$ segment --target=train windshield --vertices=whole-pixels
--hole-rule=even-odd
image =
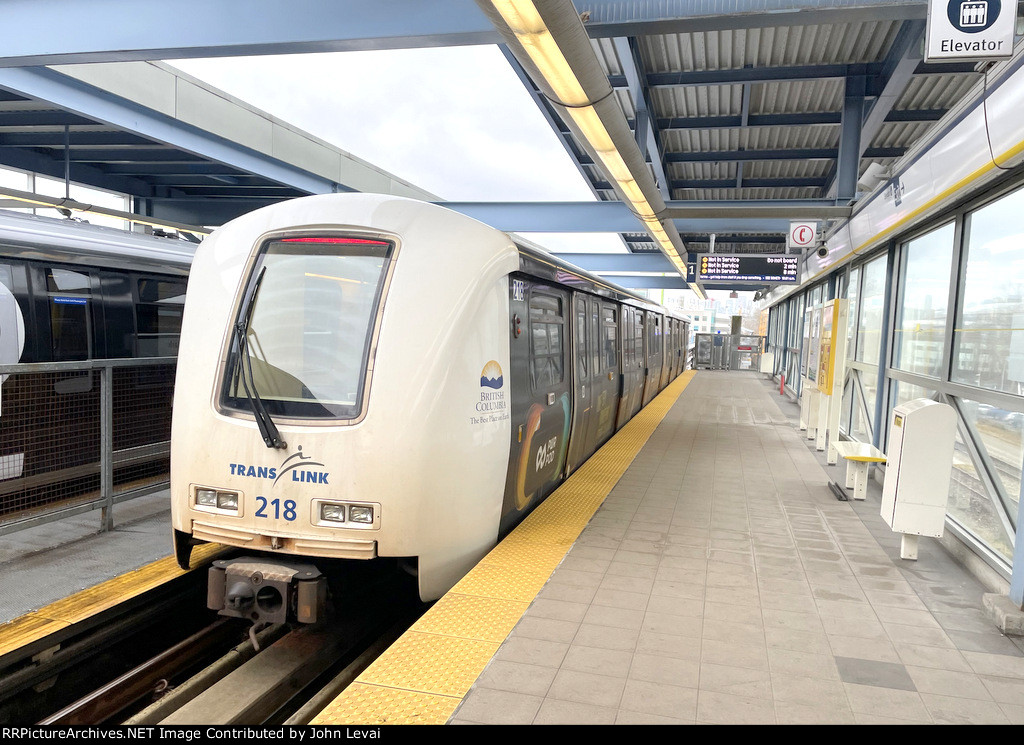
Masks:
[[[265,244],[255,265],[239,314],[238,331],[246,336],[242,346],[235,339],[228,359],[221,405],[232,410],[251,411],[262,406],[271,417],[329,419],[354,419],[361,414],[371,341],[393,245],[387,241],[328,236],[274,239]]]

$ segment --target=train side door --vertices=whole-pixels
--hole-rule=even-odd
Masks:
[[[590,321],[588,297],[580,293],[574,293],[572,301],[573,305],[573,326],[572,353],[573,365],[573,405],[572,424],[566,473],[571,473],[593,452],[592,447],[593,439],[591,434],[596,416],[593,379],[596,373],[593,363],[593,350],[596,344]]]
[[[615,430],[616,415],[619,403],[619,395],[618,316],[619,308],[609,303],[604,303],[592,298],[590,302],[593,332],[592,338],[596,339],[593,367],[596,372],[592,379],[595,415],[593,421],[593,441],[595,450],[607,440]]]
[[[557,486],[564,472],[571,419],[570,325],[572,317],[569,294],[561,289],[526,278],[512,277],[510,311],[512,315],[511,363],[513,385],[511,453],[500,530],[505,532]]]

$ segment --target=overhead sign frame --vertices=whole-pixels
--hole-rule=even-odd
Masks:
[[[768,283],[796,284],[799,280],[800,255],[795,254],[719,254],[700,254],[697,263],[697,281],[703,282]]]
[[[1009,59],[1013,53],[1017,0],[929,0],[928,8],[925,53],[925,61],[976,60]]]

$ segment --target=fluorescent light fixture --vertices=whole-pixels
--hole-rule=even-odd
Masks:
[[[561,104],[596,153],[605,173],[614,181],[648,231],[685,279],[687,274],[685,259],[681,256],[620,152],[579,80],[551,33],[532,0],[493,0],[492,4],[554,92],[557,103]],[[702,299],[707,298],[698,285],[692,284],[693,291]]]

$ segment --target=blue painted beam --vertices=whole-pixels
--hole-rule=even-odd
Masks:
[[[472,217],[501,230],[512,232],[561,232],[636,233],[645,232],[640,222],[623,202],[544,202],[522,203],[480,202],[438,202],[442,206]],[[823,218],[832,216],[836,206],[818,202],[795,202],[791,207],[777,201],[761,207],[738,202],[729,203],[726,208],[716,204],[685,202],[668,202],[667,212],[672,213],[676,208],[687,212],[673,220],[679,232],[731,232],[788,233],[790,219],[801,219],[811,212]],[[762,210],[762,217],[750,216],[757,209]]]
[[[656,182],[664,200],[668,201],[671,197],[663,149],[656,121],[653,116],[653,108],[646,83],[646,74],[635,38],[617,37],[613,41],[620,65],[627,80],[634,107],[637,113],[634,129],[637,143],[651,165]]]
[[[896,104],[906,90],[922,58],[922,42],[926,25],[924,20],[912,20],[903,23],[884,63],[882,77],[883,81],[882,90],[870,105],[862,125],[860,147],[862,156],[869,157],[866,152]]]
[[[3,4],[3,22],[0,26],[0,66],[50,65],[70,63],[303,53],[500,43],[500,37],[473,0],[374,0],[304,0],[297,2],[267,0],[175,0],[173,7],[160,3],[142,3],[126,0],[7,0]]]
[[[670,34],[780,26],[791,26],[926,18],[927,0],[660,0],[656,2],[623,2],[619,0],[588,0],[576,6],[590,14],[585,25],[591,38],[635,35]]]
[[[277,201],[264,199],[244,199],[179,198],[152,200],[148,211],[151,216],[160,219],[202,225],[221,225],[237,217]]]
[[[756,149],[729,151],[679,152],[668,153],[665,157],[668,162],[701,162],[775,160],[831,160],[838,157],[842,148],[793,148],[789,149]],[[906,147],[866,148],[864,152],[865,157],[888,158],[900,157],[907,151]]]
[[[826,184],[826,179],[813,177],[801,178],[794,177],[788,178],[747,178],[743,180],[742,186],[749,188],[823,188]],[[691,179],[687,180],[673,180],[670,187],[674,190],[685,189],[721,189],[740,188],[735,179]],[[744,163],[740,162],[740,167]]]
[[[776,114],[749,114],[745,125],[740,115],[693,117],[669,117],[656,119],[659,130],[682,129],[712,129],[750,127],[794,126],[815,125],[841,125],[841,112],[795,112]],[[909,109],[907,110],[891,110],[885,118],[885,122],[936,122],[947,113],[947,109]],[[558,130],[561,135],[565,136],[569,134],[568,128],[563,125]],[[634,128],[636,123],[629,121],[629,127]]]
[[[861,143],[861,133],[865,103],[865,78],[857,76],[846,78],[843,114],[843,120],[836,166],[836,197],[841,202],[851,201],[855,198],[862,150]]]
[[[156,143],[164,143],[180,150],[197,160],[210,160],[226,164],[241,171],[254,174],[305,193],[328,193],[339,190],[338,184],[299,168],[266,156],[142,106],[117,97],[52,70],[41,68],[0,68],[0,87],[27,97],[52,103],[74,114],[136,134]],[[173,157],[154,153],[155,158]]]
[[[662,272],[678,274],[670,261],[660,252],[630,253],[558,253],[556,256],[587,271],[604,273],[613,272]]]
[[[298,53],[499,43],[499,36],[473,0],[305,0],[298,4],[275,0],[176,0],[171,13],[166,5],[125,0],[5,0],[0,28],[0,66],[47,65],[69,63]],[[625,3],[620,0],[589,0],[579,8],[589,14],[585,29],[592,38],[634,36],[759,27],[925,18],[925,0],[762,0],[746,2],[731,0],[666,0],[656,3]]]
[[[669,289],[680,290],[693,289],[673,268],[674,276],[643,276],[607,274],[602,276],[609,281],[628,289]]]
[[[854,77],[863,77],[867,79],[866,96],[876,96],[882,93],[884,86],[884,62],[871,63],[833,64],[820,64],[793,66],[755,67],[650,73],[646,76],[648,88],[753,84],[789,81],[832,79]],[[922,63],[917,64],[912,73],[916,75],[935,75],[965,72],[974,72],[975,63]],[[608,82],[615,88],[625,88],[629,83],[624,75],[611,75]]]
[[[70,179],[77,183],[102,189],[142,196],[150,196],[153,192],[152,187],[145,182],[127,175],[109,174],[93,166],[79,163],[70,163]],[[6,147],[0,144],[0,164],[9,167],[37,173],[63,181],[65,177],[65,163],[63,157],[52,157],[27,148]],[[178,222],[189,222],[184,219]]]

